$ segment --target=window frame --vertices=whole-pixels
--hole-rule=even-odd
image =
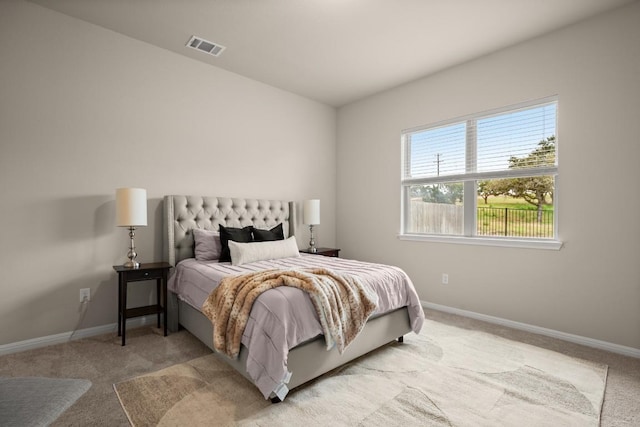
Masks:
[[[558,96],[542,98],[465,116],[407,129],[401,131],[401,216],[399,238],[401,240],[493,246],[559,250],[564,243],[559,240],[558,202],[559,198],[558,185],[559,181],[558,128]],[[490,117],[542,106],[555,103],[556,113],[556,126],[555,130],[556,146],[556,165],[531,169],[479,172],[469,169],[469,164],[477,164],[477,144],[476,125],[478,120]],[[529,238],[490,236],[477,236],[477,184],[479,180],[521,177],[543,176],[550,175],[554,176],[554,238]],[[406,178],[408,153],[407,137],[418,132],[454,125],[458,123],[466,123],[465,152],[465,173],[423,178]],[[417,184],[433,184],[447,182],[463,182],[464,235],[455,235],[416,233],[406,232],[410,210],[410,186]],[[466,203],[470,199],[473,203]],[[474,160],[470,161],[471,156]]]

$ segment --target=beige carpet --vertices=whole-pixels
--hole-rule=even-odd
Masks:
[[[176,425],[292,425],[350,425],[375,426],[404,425],[491,426],[598,426],[607,375],[607,366],[570,357],[562,354],[477,331],[458,328],[428,320],[420,335],[408,334],[403,344],[391,344],[290,393],[285,402],[275,405],[263,399],[256,388],[212,354],[113,385],[129,420],[135,426]]]

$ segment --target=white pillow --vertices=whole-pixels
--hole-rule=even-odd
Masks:
[[[300,255],[295,237],[293,236],[283,240],[259,242],[241,243],[229,240],[229,246],[232,265],[239,265],[258,261],[291,257],[299,257]]]
[[[196,260],[201,261],[219,260],[222,249],[222,245],[220,239],[220,233],[216,231],[200,229],[193,229],[195,245],[194,251]]]

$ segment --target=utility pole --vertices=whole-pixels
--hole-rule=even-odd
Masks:
[[[436,154],[437,159],[435,163],[437,164],[437,175],[439,178],[440,174],[440,165],[441,161],[440,158],[441,154],[439,153]]]

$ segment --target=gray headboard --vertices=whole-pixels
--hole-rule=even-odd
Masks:
[[[285,236],[293,236],[295,231],[295,203],[286,201],[198,196],[169,195],[164,197],[164,233],[163,240],[165,259],[174,266],[183,259],[194,257],[194,243],[192,229],[197,228],[217,231],[220,225],[232,227],[243,227],[252,225],[258,228],[268,229],[282,222]]]

